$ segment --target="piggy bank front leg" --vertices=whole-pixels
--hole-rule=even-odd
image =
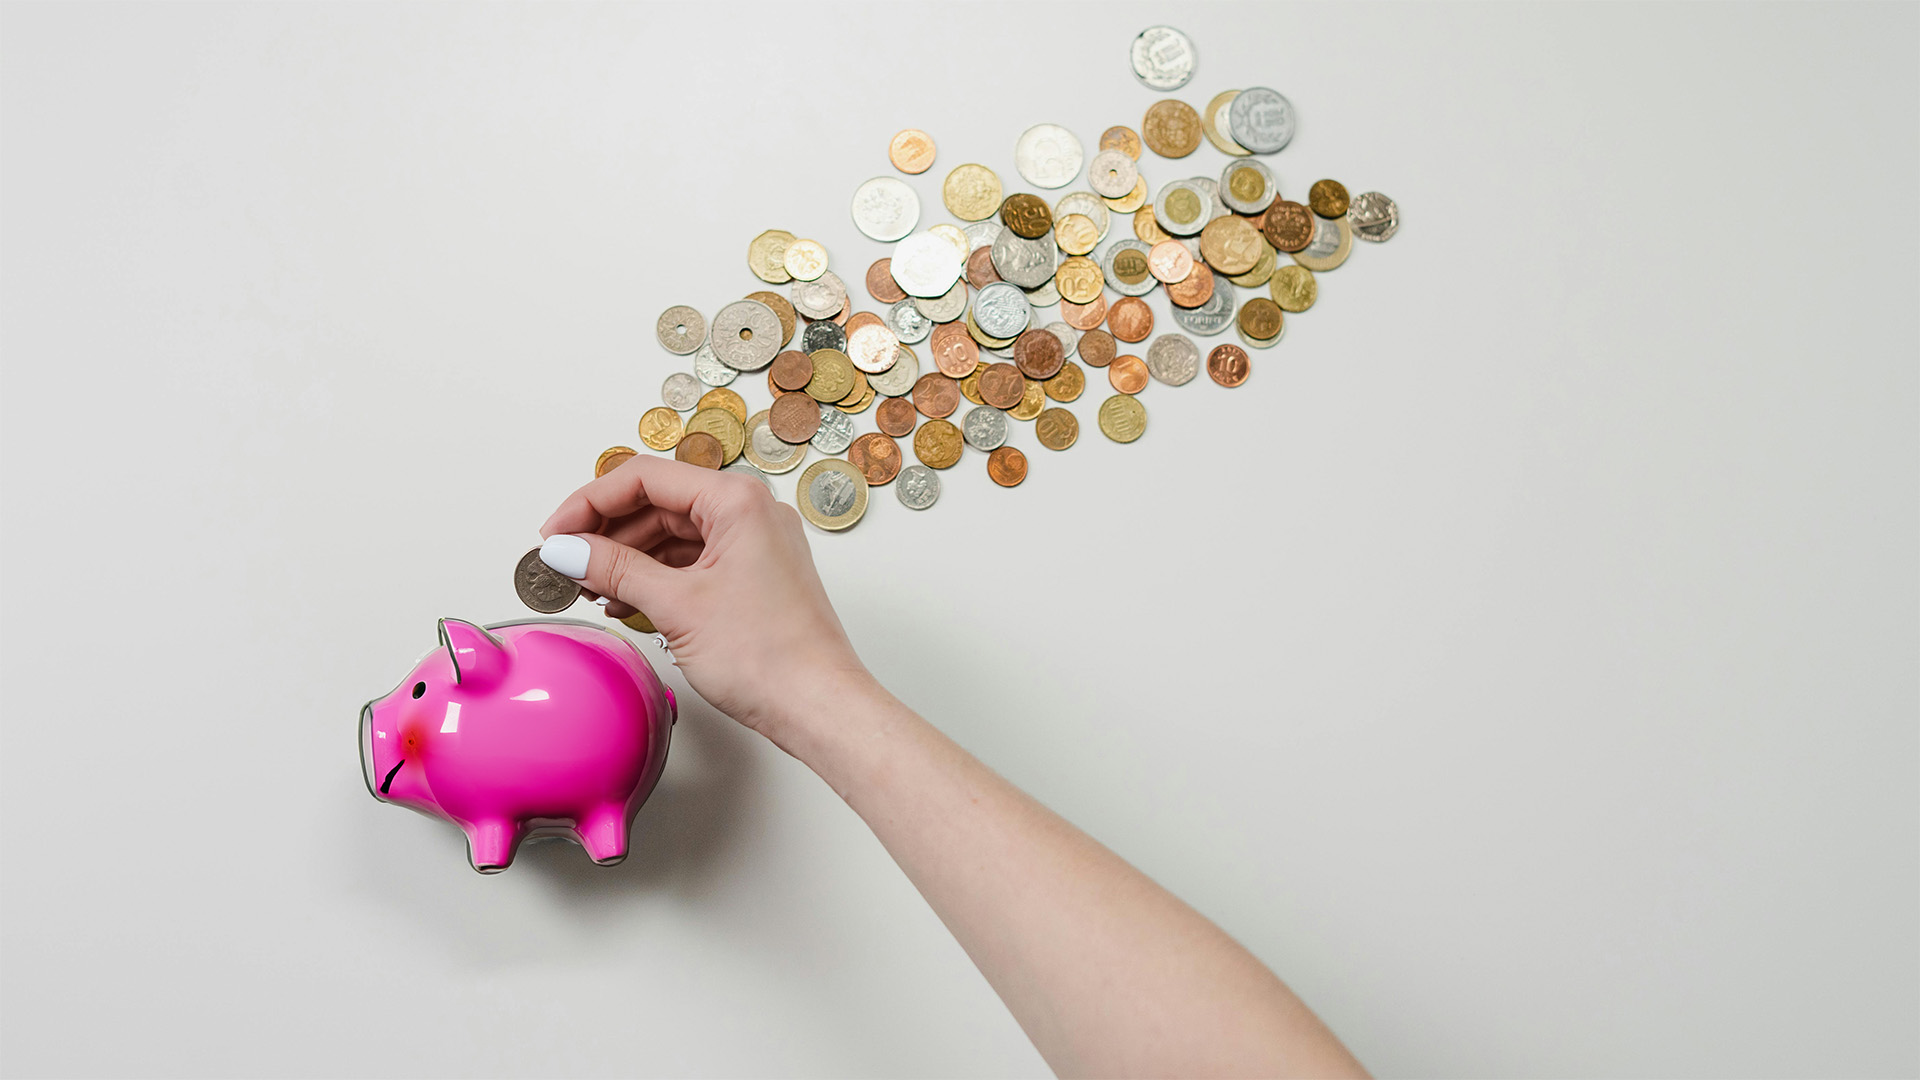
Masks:
[[[465,828],[469,844],[470,863],[481,873],[497,873],[511,864],[524,831],[521,822],[504,817],[477,820]]]
[[[623,802],[602,804],[585,814],[578,823],[576,831],[582,845],[594,863],[601,865],[611,865],[624,859],[628,853],[629,833],[628,807]]]

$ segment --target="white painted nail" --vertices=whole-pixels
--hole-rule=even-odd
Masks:
[[[601,596],[593,601],[596,605],[604,607],[608,605],[609,601],[609,598],[605,596]]]
[[[587,541],[579,535],[562,534],[549,537],[540,548],[540,557],[548,566],[571,579],[583,579],[587,572],[591,549]]]

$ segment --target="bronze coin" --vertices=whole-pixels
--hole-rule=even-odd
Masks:
[[[1207,372],[1212,379],[1221,386],[1231,388],[1238,387],[1246,381],[1250,373],[1248,354],[1240,347],[1229,344],[1222,344],[1212,349],[1207,358]]]
[[[1147,386],[1149,378],[1149,371],[1144,361],[1140,357],[1132,355],[1122,355],[1115,358],[1108,368],[1109,380],[1114,389],[1124,394],[1137,394]]]
[[[970,285],[977,290],[1002,280],[993,266],[991,259],[991,246],[984,246],[974,250],[967,259],[965,275]]]
[[[1045,448],[1057,451],[1067,449],[1077,440],[1078,422],[1074,414],[1064,408],[1052,407],[1041,412],[1035,422],[1036,437]]]
[[[799,390],[805,387],[813,376],[813,363],[806,353],[796,350],[781,352],[774,360],[769,373],[772,386],[784,391]]]
[[[1141,146],[1139,137],[1134,131],[1124,126],[1109,127],[1102,135],[1099,144],[1100,150],[1118,149],[1136,161],[1140,158]]]
[[[1172,303],[1184,308],[1194,308],[1203,305],[1213,296],[1216,282],[1212,269],[1205,263],[1196,261],[1187,277],[1183,280],[1165,285],[1165,290]]]
[[[1070,362],[1064,362],[1058,373],[1053,377],[1043,382],[1042,387],[1045,396],[1056,401],[1069,402],[1075,400],[1083,393],[1085,386],[1085,374],[1079,366]]]
[[[896,477],[902,466],[902,455],[898,445],[891,436],[878,432],[869,432],[856,437],[849,446],[846,455],[847,461],[863,475],[869,485],[884,485]]]
[[[1002,362],[989,365],[981,374],[978,383],[978,390],[985,404],[1002,409],[1010,409],[1019,404],[1024,396],[1026,381],[1019,368],[1012,364]]]
[[[1103,293],[1088,304],[1076,304],[1063,299],[1059,305],[1063,320],[1076,330],[1091,331],[1098,327],[1106,318],[1108,306]]]
[[[929,346],[934,363],[941,373],[953,378],[963,378],[973,372],[979,362],[979,349],[964,323],[957,321],[936,325],[929,338]]]
[[[685,434],[675,448],[674,455],[677,460],[708,469],[719,470],[725,461],[725,450],[719,439],[708,432],[696,431]]]
[[[1129,296],[1117,301],[1108,312],[1108,325],[1114,337],[1121,341],[1135,344],[1149,336],[1153,328],[1154,318],[1150,307],[1141,298]]]
[[[1028,465],[1025,455],[1018,449],[1009,445],[1003,445],[990,452],[988,457],[987,468],[990,477],[998,484],[1005,487],[1017,486],[1027,477]]]
[[[960,397],[958,385],[952,378],[936,372],[922,375],[916,382],[912,391],[912,399],[917,410],[929,418],[941,418],[951,415],[957,407]]]
[[[1000,208],[1000,217],[1004,225],[1018,236],[1025,239],[1037,239],[1045,235],[1052,226],[1051,210],[1044,200],[1033,194],[1024,192],[1011,195],[1005,199]]]
[[[1264,213],[1261,227],[1265,237],[1277,250],[1292,253],[1302,250],[1311,242],[1316,232],[1313,216],[1306,206],[1286,200],[1278,200]]]
[[[1312,185],[1309,192],[1309,205],[1313,213],[1328,219],[1336,219],[1345,215],[1350,205],[1350,198],[1347,190],[1340,182],[1329,179],[1321,179]]]
[[[1242,307],[1237,316],[1239,329],[1249,337],[1262,341],[1276,337],[1283,328],[1283,310],[1273,301],[1265,297],[1257,297]]]
[[[1184,280],[1192,272],[1195,260],[1190,250],[1179,240],[1170,239],[1156,244],[1150,250],[1147,257],[1149,271],[1153,277],[1165,284],[1170,284]]]
[[[910,399],[903,397],[887,397],[880,402],[875,411],[875,423],[879,430],[890,436],[902,437],[910,434],[917,422],[917,411]]]
[[[1065,360],[1065,348],[1059,338],[1050,331],[1043,329],[1029,329],[1018,336],[1013,345],[1014,361],[1020,372],[1028,378],[1039,380],[1049,379],[1059,372]]]
[[[845,331],[850,340],[855,332],[865,326],[885,326],[884,321],[876,314],[869,312],[857,312],[850,316],[845,326]]]
[[[899,286],[891,274],[891,258],[882,258],[871,264],[866,273],[864,285],[872,298],[880,303],[891,304],[906,299],[906,293]]]
[[[950,467],[959,461],[964,444],[963,436],[959,428],[945,419],[930,419],[915,432],[913,443],[915,453],[921,462],[931,468],[942,469]]]
[[[1175,99],[1161,99],[1148,109],[1143,120],[1142,136],[1147,146],[1160,156],[1170,158],[1181,158],[1190,154],[1199,146],[1202,136],[1202,122],[1198,113],[1189,105]]]
[[[622,446],[616,446],[603,451],[596,462],[594,474],[596,478],[603,476],[628,460],[636,456],[636,452],[630,448]]]
[[[783,348],[791,341],[797,325],[798,318],[797,313],[787,298],[769,291],[759,291],[747,294],[746,299],[756,300],[766,305],[773,310],[782,327],[781,344]]]
[[[796,445],[809,441],[817,431],[820,423],[820,405],[814,398],[804,392],[785,392],[776,396],[768,412],[768,428],[784,442]]]
[[[1097,329],[1085,331],[1080,338],[1077,351],[1080,358],[1092,367],[1107,367],[1117,354],[1117,346],[1114,337],[1106,331]]]

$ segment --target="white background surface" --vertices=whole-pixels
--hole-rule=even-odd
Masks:
[[[1101,382],[1079,404],[1081,444],[1053,455],[1018,426],[1032,478],[1005,492],[970,452],[925,515],[882,492],[852,533],[811,536],[824,577],[863,656],[900,695],[972,750],[1212,916],[1288,980],[1382,1074],[1910,1074],[1920,1067],[1920,807],[1916,807],[1917,104],[1915,7],[791,6],[738,13],[702,7],[60,6],[0,10],[0,259],[4,265],[4,946],[0,1060],[9,1074],[1037,1074],[1044,1066],[986,985],[857,819],[803,767],[687,697],[665,785],[640,814],[634,858],[602,871],[569,844],[537,845],[495,878],[468,869],[457,831],[367,798],[354,756],[355,715],[432,644],[434,617],[517,618],[508,572],[546,514],[632,426],[675,364],[651,340],[656,313],[681,301],[710,312],[747,291],[746,241],[768,226],[821,238],[852,285],[882,249],[854,232],[845,206],[902,125],[933,132],[940,160],[914,183],[932,225],[946,169],[978,159],[1018,189],[1013,138],[1035,121],[1064,123],[1089,143],[1151,102],[1125,66],[1131,35],[1169,17],[1195,37],[1202,64],[1184,99],[1269,83],[1297,104],[1301,133],[1272,163],[1290,196],[1324,174],[1398,199],[1402,235],[1356,252],[1241,389],[1151,386],[1147,437],[1119,447],[1093,427]],[[1183,162],[1145,161],[1151,184],[1222,168],[1210,146]]]

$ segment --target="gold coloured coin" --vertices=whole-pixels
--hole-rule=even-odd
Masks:
[[[638,424],[638,432],[643,443],[651,449],[658,451],[671,450],[679,442],[684,430],[679,414],[673,410],[662,406],[649,409],[641,417]]]
[[[1229,214],[1208,222],[1201,232],[1202,257],[1217,271],[1227,275],[1246,273],[1256,265],[1267,245],[1258,230],[1246,219],[1237,215]]]
[[[1315,240],[1300,251],[1292,253],[1293,260],[1298,264],[1314,272],[1326,272],[1337,268],[1343,264],[1350,255],[1353,245],[1353,232],[1347,216],[1343,216],[1324,223],[1329,227],[1337,229],[1338,237],[1330,254],[1320,246],[1321,235],[1316,225]]]
[[[851,415],[863,412],[872,405],[877,395],[869,385],[856,400],[835,403],[835,407],[844,413]]]
[[[1267,284],[1274,274],[1277,264],[1277,253],[1262,235],[1260,239],[1261,247],[1261,255],[1252,268],[1243,274],[1229,276],[1229,280],[1235,285],[1247,288],[1255,288]]]
[[[843,405],[851,405],[862,396],[870,393],[870,387],[865,373],[859,370],[857,364],[853,376],[853,385],[846,395],[834,404]]]
[[[725,408],[710,407],[698,410],[686,421],[683,436],[697,432],[708,434],[718,440],[723,451],[722,464],[729,463],[740,455],[745,441],[745,424]]]
[[[905,173],[915,175],[926,172],[934,161],[936,150],[933,139],[924,131],[909,128],[898,132],[891,140],[889,148],[889,158],[896,168]]]
[[[1052,226],[1052,211],[1044,200],[1030,193],[1022,192],[1006,197],[999,210],[999,216],[1004,226],[1023,239],[1037,239],[1045,235]]]
[[[1044,381],[1043,388],[1047,397],[1060,402],[1070,402],[1076,400],[1084,391],[1086,383],[1084,371],[1081,367],[1071,361],[1066,361],[1054,376]]]
[[[1098,423],[1102,432],[1115,442],[1128,443],[1136,440],[1143,434],[1146,424],[1146,411],[1136,396],[1122,393],[1113,395],[1103,402],[1098,411]]]
[[[749,269],[756,277],[771,284],[783,284],[793,280],[784,265],[785,250],[796,239],[792,234],[783,230],[765,230],[750,242],[748,258]]]
[[[1042,384],[1034,379],[1025,379],[1020,401],[1012,408],[1008,410],[1008,417],[1019,420],[1035,419],[1046,406],[1046,397]]]
[[[1001,349],[1009,347],[1016,338],[993,338],[980,329],[970,308],[963,317],[963,322],[969,336],[976,342],[983,347],[991,349]]]
[[[1063,408],[1051,407],[1044,410],[1036,419],[1036,435],[1040,444],[1051,450],[1060,451],[1067,449],[1077,441],[1079,427],[1077,419],[1073,413]]]
[[[964,263],[971,251],[971,243],[963,230],[949,223],[942,223],[930,227],[926,232],[946,240],[956,251]]]
[[[1155,220],[1153,204],[1145,204],[1134,213],[1132,221],[1135,236],[1142,241],[1151,245],[1174,239],[1171,235],[1162,230]]]
[[[1072,256],[1086,255],[1094,249],[1099,239],[1098,228],[1090,218],[1083,214],[1073,213],[1060,218],[1054,226],[1056,244],[1065,253]]]
[[[717,387],[709,391],[699,399],[695,410],[719,407],[731,413],[744,424],[748,416],[744,401],[737,392],[725,387]]]
[[[660,633],[656,627],[644,612],[636,610],[633,614],[619,619],[621,623],[631,629],[641,633]]]
[[[1062,298],[1077,304],[1091,303],[1101,295],[1104,284],[1104,275],[1098,264],[1085,255],[1075,255],[1063,261],[1056,271],[1054,282],[1057,290]]]
[[[1117,199],[1102,198],[1112,211],[1122,213],[1133,213],[1146,204],[1149,192],[1145,179],[1141,178],[1136,181],[1135,189],[1127,195]]]
[[[1331,179],[1321,179],[1312,185],[1309,192],[1309,205],[1313,212],[1321,217],[1330,219],[1342,217],[1347,213],[1350,205],[1350,196],[1343,184]]]
[[[864,476],[848,462],[838,458],[823,458],[809,465],[801,474],[796,485],[796,501],[803,516],[815,526],[828,531],[840,531],[856,523],[866,513],[869,497],[868,484]]]
[[[1227,109],[1240,92],[1236,89],[1224,91],[1214,97],[1203,111],[1202,129],[1206,138],[1218,150],[1232,156],[1250,156],[1251,152],[1233,140],[1224,123]]]
[[[613,446],[602,452],[596,461],[594,474],[595,478],[602,476],[638,454],[632,449],[624,446]],[[644,416],[641,424],[644,435],[645,422]],[[665,446],[655,449],[667,449]]]
[[[770,428],[770,410],[761,410],[750,418],[746,426],[747,436],[743,446],[743,454],[750,463],[766,474],[784,474],[799,466],[806,456],[809,443],[789,444],[778,438]]]
[[[928,419],[915,430],[913,441],[915,455],[923,464],[935,469],[949,468],[958,462],[961,456],[964,439],[958,427],[944,419]]]
[[[943,183],[942,194],[945,205],[954,216],[964,221],[981,221],[993,216],[1002,203],[1003,191],[1000,179],[991,169],[979,164],[970,163],[960,165],[950,171]]]
[[[1147,147],[1163,157],[1180,159],[1190,154],[1199,146],[1202,136],[1200,115],[1183,101],[1168,98],[1157,101],[1147,110],[1143,122],[1142,137]]]
[[[820,349],[809,355],[813,363],[814,375],[803,390],[810,396],[823,403],[836,403],[844,399],[854,386],[854,375],[857,370],[845,354],[835,349]]]
[[[976,405],[986,404],[979,392],[978,385],[980,376],[988,366],[984,361],[977,365],[974,371],[958,380],[958,386],[961,393],[967,400]]]
[[[1274,339],[1281,333],[1284,323],[1283,312],[1274,301],[1265,297],[1256,297],[1241,307],[1237,316],[1237,324],[1242,333],[1248,337],[1264,341]]]
[[[1269,291],[1274,302],[1286,312],[1297,313],[1307,311],[1317,299],[1317,281],[1313,273],[1304,266],[1292,265],[1278,269],[1274,274],[1269,285]]]
[[[807,282],[819,279],[828,267],[828,255],[826,249],[819,242],[808,239],[797,239],[787,245],[783,260],[786,272],[796,280]]]
[[[784,297],[776,293],[764,290],[747,294],[745,298],[761,302],[773,310],[782,327],[781,347],[784,348],[791,341],[797,325],[797,314],[791,303]]]
[[[1141,153],[1141,143],[1138,135],[1131,129],[1125,126],[1114,126],[1106,130],[1102,135],[1099,142],[1099,149],[1103,151],[1118,149],[1137,162]]]

